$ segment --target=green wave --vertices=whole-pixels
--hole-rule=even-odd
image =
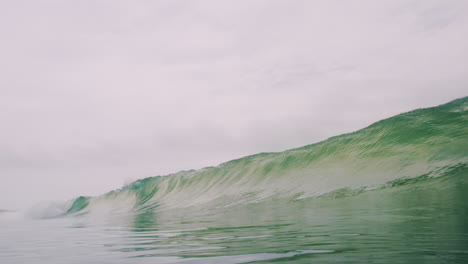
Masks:
[[[66,213],[70,214],[84,213],[105,209],[114,212],[145,211],[196,206],[229,206],[260,202],[274,198],[295,199],[304,199],[314,197],[340,198],[376,189],[397,187],[402,185],[415,184],[440,176],[467,175],[468,147],[468,118],[466,112],[468,108],[468,96],[440,106],[416,110],[398,115],[375,123],[359,131],[330,138],[318,143],[277,153],[262,153],[230,161],[215,167],[210,167],[199,170],[184,171],[164,176],[159,176],[138,180],[122,188],[97,197],[78,197]]]

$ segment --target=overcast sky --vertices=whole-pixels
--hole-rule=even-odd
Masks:
[[[316,142],[335,135],[359,129],[381,119],[416,108],[438,105],[468,94],[468,1],[434,0],[345,1],[281,0],[144,1],[90,0],[71,1],[15,0],[0,2],[0,178],[0,209],[20,208],[44,200],[64,200],[80,195],[95,195],[117,188],[134,179],[214,165],[235,158],[260,152],[280,151]]]

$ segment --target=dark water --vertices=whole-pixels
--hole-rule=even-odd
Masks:
[[[249,205],[225,207],[203,207],[180,210],[153,211],[140,214],[87,215],[45,220],[7,219],[0,220],[0,263],[468,263],[468,183],[465,168],[456,175],[411,182],[389,188],[365,192],[355,195],[337,198],[332,196],[298,201],[279,199]]]

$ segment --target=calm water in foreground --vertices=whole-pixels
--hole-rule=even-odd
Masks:
[[[15,263],[468,263],[468,229],[467,180],[463,174],[456,177],[432,179],[385,189],[370,191],[353,196],[338,195],[306,200],[280,200],[240,206],[195,208],[188,210],[157,211],[134,215],[118,213],[69,217],[41,220],[13,219],[4,212],[0,218],[0,264]]]

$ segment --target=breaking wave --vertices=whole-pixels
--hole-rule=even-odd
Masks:
[[[411,111],[375,123],[359,131],[330,138],[322,142],[277,153],[262,153],[230,161],[215,167],[209,167],[199,170],[184,171],[164,176],[159,176],[138,180],[121,188],[97,197],[77,197],[66,210],[66,215],[78,215],[94,212],[109,212],[113,214],[152,211],[199,206],[235,206],[275,199],[307,199],[320,196],[337,198],[377,189],[395,187],[407,184],[414,184],[440,176],[467,175],[468,147],[468,118],[466,114],[468,107],[468,96],[440,106]]]

